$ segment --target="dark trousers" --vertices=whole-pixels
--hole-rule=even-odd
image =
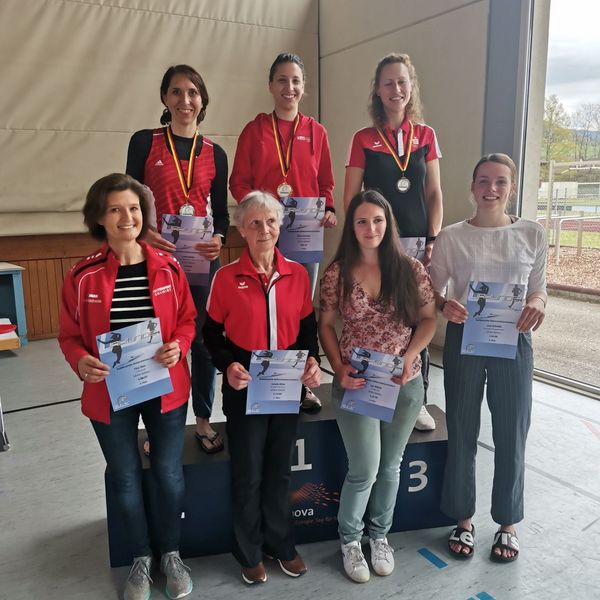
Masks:
[[[216,370],[212,362],[210,355],[205,347],[202,335],[202,328],[206,319],[206,305],[211,283],[215,273],[220,266],[220,259],[218,258],[210,263],[209,286],[191,286],[190,288],[197,312],[196,323],[196,336],[191,345],[191,386],[193,410],[196,417],[209,419],[212,413],[215,391]]]
[[[182,463],[183,435],[188,404],[162,414],[160,397],[116,412],[111,409],[110,424],[91,421],[109,469],[115,498],[131,543],[134,557],[151,555],[147,520],[142,489],[142,468],[138,445],[138,422],[141,415],[147,430],[152,450],[151,470],[158,490],[159,513],[157,517],[158,541],[161,554],[179,549],[181,515],[184,498],[184,481]]]
[[[263,553],[284,560],[292,560],[296,554],[294,540],[290,498],[290,483],[292,459],[296,441],[298,415],[228,415],[227,430],[231,460],[233,506],[233,527],[234,531],[233,554],[243,567],[255,567],[263,558]]]
[[[532,400],[533,358],[530,332],[519,334],[516,359],[464,355],[460,354],[463,326],[448,322],[444,351],[444,383],[446,399],[446,416],[448,431],[448,453],[442,492],[441,507],[443,512],[459,521],[472,517],[475,511],[475,460],[484,387],[487,379],[487,400],[492,420],[492,432],[495,451],[491,514],[494,521],[502,525],[516,524],[523,519],[523,501],[526,440],[530,424]]]
[[[427,406],[427,392],[429,384],[429,377],[430,357],[427,346],[421,351],[420,355],[422,364],[421,368],[421,372],[423,380],[424,395],[424,399],[423,404]]]

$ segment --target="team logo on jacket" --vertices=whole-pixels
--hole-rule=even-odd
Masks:
[[[377,140],[373,142],[373,148],[378,148],[382,147],[382,142],[378,140]]]
[[[100,299],[98,294],[94,293],[88,293],[84,299],[85,302],[90,303],[101,303],[101,299]]]
[[[238,289],[246,289],[248,288],[248,284],[244,281],[239,281],[238,284]]]
[[[419,138],[413,136],[413,147],[419,145]]]
[[[153,295],[156,296],[172,292],[172,288],[171,284],[167,284],[167,285],[160,287],[153,291]]]
[[[311,141],[311,137],[309,136],[299,135],[295,138],[299,141],[305,141],[310,143]]]

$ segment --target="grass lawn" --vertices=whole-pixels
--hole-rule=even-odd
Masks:
[[[583,232],[582,239],[582,248],[600,248],[600,232]],[[561,231],[560,243],[561,247],[568,246],[577,247],[577,237],[578,233],[575,231]],[[549,241],[554,246],[554,241],[553,232],[550,232]]]

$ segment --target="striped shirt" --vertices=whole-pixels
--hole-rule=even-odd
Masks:
[[[110,313],[110,326],[112,330],[135,324],[154,317],[155,315],[150,296],[146,261],[131,265],[121,265],[118,270]]]

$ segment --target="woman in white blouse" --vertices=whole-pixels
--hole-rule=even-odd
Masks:
[[[474,529],[472,518],[475,511],[475,459],[484,386],[487,380],[487,399],[492,418],[495,459],[491,514],[499,529],[494,538],[490,558],[502,562],[514,561],[518,557],[519,545],[514,525],[523,519],[524,450],[530,422],[532,395],[533,359],[530,330],[535,330],[543,323],[547,298],[545,276],[547,245],[544,229],[538,224],[511,216],[505,211],[516,186],[516,167],[511,158],[503,154],[489,154],[480,159],[474,169],[471,187],[475,209],[473,217],[445,228],[438,236],[432,255],[431,274],[437,305],[448,322],[444,352],[444,378],[448,431],[448,454],[442,494],[442,511],[458,521],[448,540],[449,552],[458,558],[471,558],[474,552]],[[469,287],[482,282],[520,285],[526,289],[520,305],[522,309],[516,325],[519,334],[515,359],[461,354],[463,327],[469,316],[466,306]],[[520,306],[513,302],[512,311]]]

